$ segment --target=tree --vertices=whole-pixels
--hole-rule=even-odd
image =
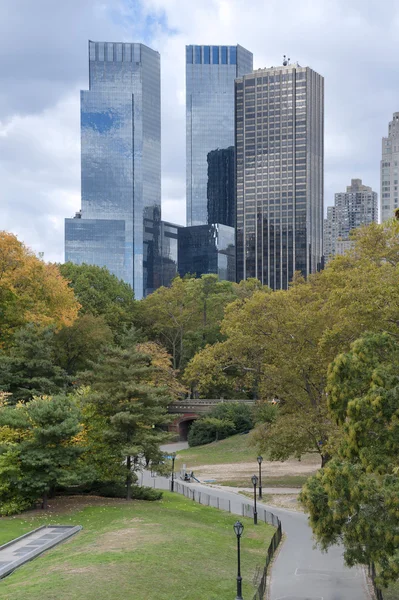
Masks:
[[[43,509],[47,508],[49,494],[74,470],[81,449],[74,441],[80,429],[80,413],[73,401],[64,395],[53,397],[35,398],[27,404],[0,407],[0,502],[9,505],[21,501],[30,504],[39,498],[43,499]]]
[[[40,327],[32,323],[20,329],[14,336],[13,345],[6,354],[5,350],[0,353],[0,390],[10,392],[10,402],[15,403],[19,401],[29,401],[35,396],[50,395],[65,391],[70,381],[66,372],[57,365],[54,354],[54,327]]]
[[[57,328],[66,325],[72,324],[77,317],[79,305],[66,281],[61,275],[57,266],[45,263],[39,259],[23,244],[12,234],[2,231],[0,237],[0,343],[3,347],[9,345],[13,335],[18,328],[29,322],[45,326],[53,325]]]
[[[205,417],[194,422],[191,427],[188,436],[188,442],[190,446],[196,446],[210,443],[227,438],[235,433],[235,427],[232,421],[211,417]]]
[[[70,287],[81,305],[80,314],[90,314],[96,317],[102,317],[113,332],[116,340],[120,338],[126,330],[130,329],[137,316],[137,309],[133,290],[129,284],[119,279],[108,271],[107,267],[101,267],[86,264],[78,265],[71,263],[66,263],[59,266],[61,273],[69,282]]]
[[[95,359],[98,353],[101,352],[103,347],[112,344],[114,337],[111,328],[105,323],[104,316],[96,317],[89,313],[79,316],[72,325],[63,327],[56,333],[53,344],[56,363],[70,375],[72,375],[87,368],[90,361]]]
[[[209,414],[209,417],[232,422],[234,425],[234,433],[242,433],[247,432],[252,429],[254,425],[252,417],[252,411],[250,405],[240,402],[221,402],[216,404]]]
[[[146,298],[140,303],[141,319],[145,331],[150,338],[162,344],[172,356],[174,369],[182,370],[190,359],[197,351],[208,343],[214,343],[221,338],[220,333],[220,324],[223,318],[224,309],[235,297],[234,287],[232,283],[218,280],[218,275],[203,275],[200,279],[176,277],[169,288],[161,287]]]
[[[399,577],[399,556],[397,551],[399,539],[399,484],[397,476],[398,469],[399,433],[398,409],[399,403],[399,377],[397,370],[399,355],[399,343],[388,332],[366,335],[353,343],[349,352],[338,355],[329,368],[328,379],[328,404],[332,417],[340,424],[340,433],[332,446],[333,458],[317,475],[309,479],[301,494],[301,501],[310,514],[310,521],[318,543],[325,549],[337,542],[343,543],[345,550],[345,559],[349,565],[375,563],[379,565],[380,579],[384,584]]]
[[[112,450],[112,454],[116,458],[115,471],[124,462],[127,500],[131,499],[131,487],[134,477],[134,472],[141,468],[141,460],[144,456],[148,462],[159,458],[158,445],[170,437],[165,431],[165,427],[170,420],[166,410],[171,398],[167,388],[155,386],[152,380],[154,369],[151,363],[151,357],[138,351],[136,341],[133,333],[123,338],[123,347],[106,347],[91,370],[82,375],[82,379],[89,384],[91,390],[87,397],[90,411],[102,426],[102,434],[105,445]],[[153,448],[156,455],[151,454]]]

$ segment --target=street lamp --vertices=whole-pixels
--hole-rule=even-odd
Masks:
[[[255,475],[253,475],[251,479],[254,487],[254,523],[256,526],[257,522],[257,515],[256,496],[256,488],[258,481],[258,477]]]
[[[242,579],[241,575],[240,554],[240,539],[242,535],[244,529],[244,525],[238,520],[233,526],[237,539],[237,595],[235,600],[243,600],[242,593]]]
[[[172,470],[171,487],[171,492],[174,492],[174,467],[176,455],[176,453],[172,453],[171,455],[172,463]]]
[[[257,461],[259,465],[259,498],[261,501],[262,497],[262,487],[261,470],[261,466],[263,459],[263,457],[262,456],[258,456],[257,459]]]

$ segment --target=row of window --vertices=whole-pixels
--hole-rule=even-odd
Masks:
[[[209,64],[237,65],[237,46],[186,46],[186,64]]]

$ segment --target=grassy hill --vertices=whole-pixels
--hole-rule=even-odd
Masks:
[[[176,494],[166,493],[161,502],[148,502],[98,499],[96,505],[83,507],[79,504],[87,499],[69,499],[70,505],[64,506],[68,499],[56,500],[54,513],[44,515],[37,512],[32,517],[0,518],[0,544],[5,542],[44,523],[79,524],[83,526],[83,531],[73,538],[24,566],[0,582],[0,596],[3,600],[127,600],[229,600],[235,596],[236,542],[233,525],[237,517],[212,508],[201,506]],[[250,519],[242,519],[245,527],[242,543],[243,596],[250,599],[255,592],[254,579],[259,567],[263,569],[267,547],[275,529],[262,523],[255,528]]]

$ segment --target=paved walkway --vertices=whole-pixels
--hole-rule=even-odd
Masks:
[[[43,526],[5,544],[0,547],[0,578],[4,577],[18,567],[32,559],[78,532],[82,526]]]
[[[368,600],[372,598],[367,588],[363,570],[359,568],[350,569],[344,565],[341,547],[334,546],[326,554],[315,548],[312,533],[305,514],[278,508],[259,503],[263,507],[280,518],[286,538],[282,543],[272,569],[270,589],[270,600]],[[251,500],[231,491],[205,485],[191,483],[186,486],[201,492],[216,496],[221,507],[225,505],[230,506],[231,513],[243,515],[244,505],[252,504]],[[143,484],[162,489],[169,489],[170,482],[165,478],[160,477],[152,478],[150,472],[144,472],[143,477]],[[245,533],[242,544],[245,544]]]

